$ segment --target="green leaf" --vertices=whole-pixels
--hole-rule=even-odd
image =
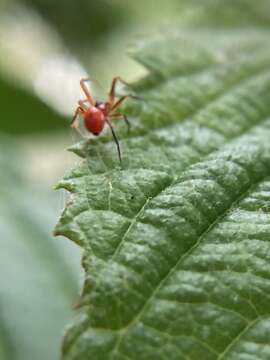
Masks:
[[[81,311],[64,338],[63,359],[120,360],[182,359],[229,360],[270,359],[270,315],[270,256],[270,69],[269,32],[265,30],[222,30],[218,31],[174,29],[141,44],[135,54],[136,59],[149,69],[149,75],[134,85],[134,90],[143,100],[129,102],[125,110],[133,126],[131,135],[127,135],[123,126],[116,124],[123,155],[123,167],[119,166],[115,145],[110,135],[77,144],[72,149],[85,160],[60,182],[59,186],[71,192],[72,196],[54,232],[64,235],[84,248],[83,265],[85,272],[85,282],[79,303]]]
[[[64,325],[71,317],[71,308],[74,303],[77,294],[78,260],[79,255],[75,248],[61,239],[57,242],[47,231],[53,224],[54,211],[58,208],[57,203],[50,193],[41,187],[37,187],[32,183],[26,182],[21,170],[22,158],[20,158],[21,148],[8,138],[1,136],[0,168],[4,170],[0,172],[0,227],[1,241],[0,264],[0,360],[27,360],[31,359],[48,360],[58,360],[60,342]]]
[[[238,27],[255,25],[258,26],[270,26],[269,0],[259,0],[255,2],[248,0],[204,0],[203,2],[199,0],[185,0],[180,3],[183,18],[187,18],[189,24],[198,25],[206,25],[208,28],[212,26],[217,27]]]

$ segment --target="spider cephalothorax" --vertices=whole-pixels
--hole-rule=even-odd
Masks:
[[[132,95],[125,95],[116,100],[115,90],[117,81],[122,81],[120,77],[115,77],[112,82],[110,92],[107,101],[94,101],[89,92],[84,82],[91,80],[87,78],[80,79],[80,85],[86,97],[86,99],[78,101],[78,106],[74,114],[73,118],[71,122],[71,127],[78,128],[78,115],[81,115],[84,121],[84,125],[87,130],[94,135],[97,136],[101,133],[105,125],[108,124],[111,130],[113,136],[116,143],[120,162],[121,162],[121,153],[119,143],[112,125],[110,121],[112,119],[123,119],[126,123],[129,129],[130,125],[127,118],[124,114],[118,113],[116,111],[119,106],[123,103],[123,101],[130,97],[135,97]]]

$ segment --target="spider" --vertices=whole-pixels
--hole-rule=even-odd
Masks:
[[[127,125],[129,132],[130,126],[127,116],[116,111],[121,104],[128,98],[136,98],[136,96],[129,94],[116,99],[116,95],[115,93],[117,81],[120,81],[125,84],[127,83],[118,76],[113,78],[109,95],[107,101],[95,101],[90,94],[88,89],[85,83],[92,80],[88,78],[81,78],[80,83],[81,88],[85,95],[86,99],[78,101],[78,106],[75,111],[74,115],[71,122],[71,127],[77,129],[78,129],[78,116],[80,115],[83,119],[85,128],[91,133],[97,137],[102,131],[106,123],[109,126],[116,144],[120,163],[122,162],[120,146],[116,134],[112,125],[109,119],[123,119]]]

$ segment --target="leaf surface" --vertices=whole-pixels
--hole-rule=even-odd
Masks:
[[[119,166],[115,146],[109,135],[75,145],[72,150],[84,158],[80,164],[58,184],[72,193],[71,198],[55,230],[56,234],[64,235],[84,248],[83,265],[86,273],[84,287],[79,301],[80,313],[66,334],[63,347],[64,359],[141,360],[160,359],[195,360],[256,359],[265,360],[270,358],[270,267],[269,262],[270,206],[270,67],[269,34],[267,30],[180,30],[174,29],[140,44],[133,56],[149,69],[149,75],[134,85],[133,89],[144,100],[130,101],[125,110],[133,126],[131,134],[127,135],[123,125],[117,125],[123,156],[123,168]]]

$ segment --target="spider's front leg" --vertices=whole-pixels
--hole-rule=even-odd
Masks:
[[[78,122],[77,120],[80,113],[81,115],[81,109],[80,107],[76,107],[78,108],[76,109],[72,119],[70,123],[70,127],[75,128],[77,129],[78,127]]]
[[[86,110],[90,107],[89,106],[88,107],[89,103],[88,99],[84,99],[86,100],[80,100],[78,101],[79,107],[85,111],[88,111]],[[92,107],[91,103],[90,106],[91,107]],[[86,105],[87,103],[88,105]]]
[[[87,82],[92,81],[88,78],[82,78],[80,81],[80,85],[90,105],[95,106],[95,102],[93,98],[91,96],[88,89],[85,84],[85,82]]]
[[[119,83],[119,81],[126,85],[128,85],[129,84],[125,81],[119,76],[115,77],[114,77],[112,81],[111,88],[109,93],[109,97],[108,101],[111,106],[113,106],[115,100],[116,94],[116,85],[118,81]]]
[[[135,95],[131,94],[128,94],[121,97],[121,98],[112,105],[111,110],[112,111],[116,110],[123,102],[129,98],[132,98],[138,100],[142,100],[141,98]]]

